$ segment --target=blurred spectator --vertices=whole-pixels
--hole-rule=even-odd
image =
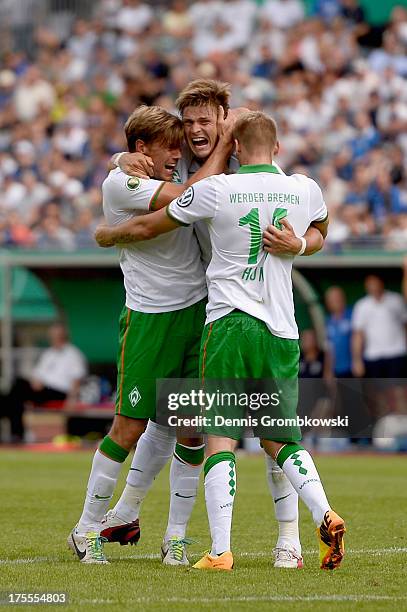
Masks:
[[[317,16],[328,22],[330,21],[340,14],[340,0],[314,0],[313,5],[313,13]]]
[[[3,409],[1,415],[9,418],[11,425],[12,442],[22,442],[24,438],[24,429],[23,416],[25,404],[29,402],[40,405],[53,400],[58,400],[68,402],[74,402],[78,397],[80,383],[86,374],[87,368],[85,357],[76,347],[69,343],[67,332],[63,324],[54,324],[49,329],[49,337],[50,347],[44,351],[34,369],[30,380],[20,379],[16,380],[8,396],[2,399]]]
[[[254,77],[258,77],[266,79],[272,79],[278,71],[278,65],[276,61],[273,57],[273,54],[270,48],[266,43],[260,47],[260,55],[258,59],[258,62],[253,65],[252,70],[252,74]]]
[[[304,6],[301,0],[268,0],[264,5],[262,12],[262,16],[269,20],[275,27],[285,29],[292,27],[303,20],[304,16]]]
[[[29,121],[33,119],[43,110],[47,110],[51,108],[55,100],[55,94],[53,86],[46,80],[42,76],[38,67],[33,65],[27,69],[25,73],[21,78],[15,90],[15,98],[14,102],[17,116],[21,121]]]
[[[169,35],[178,38],[182,38],[190,36],[192,32],[192,19],[190,14],[188,11],[188,5],[186,0],[174,0],[168,10],[164,13],[162,21],[165,32]]]
[[[327,338],[329,345],[330,368],[334,376],[338,378],[352,378],[352,370],[351,341],[352,330],[351,325],[352,310],[347,306],[345,293],[341,287],[336,286],[332,286],[325,292],[325,303],[329,314],[327,320],[326,326]]]
[[[343,218],[346,222],[351,232],[355,236],[361,236],[373,233],[375,228],[374,221],[369,209],[368,193],[369,185],[369,170],[363,165],[359,163],[354,169],[354,176],[349,186],[349,190],[345,198],[343,210]]]
[[[392,68],[396,74],[403,76],[407,76],[407,57],[406,57],[403,45],[404,41],[399,40],[395,34],[390,29],[383,35],[383,47],[372,52],[369,59],[370,66],[374,71],[381,72],[388,68]]]
[[[93,28],[91,23],[89,23],[82,19],[78,19],[73,26],[73,31],[68,41],[68,48],[72,53],[76,57],[83,61],[89,61],[93,50],[97,41],[97,35]]]
[[[40,250],[62,251],[70,251],[74,249],[75,243],[75,239],[73,233],[67,228],[63,226],[58,218],[50,216],[47,216],[41,221],[40,228],[36,235],[36,244]]]
[[[23,204],[27,191],[24,185],[14,179],[12,175],[6,175],[3,180],[2,188],[2,192],[0,195],[0,205],[2,210],[6,212],[18,210]]]
[[[123,4],[117,13],[116,24],[117,28],[128,33],[134,34],[138,34],[144,31],[151,22],[153,18],[153,10],[145,3],[143,3],[139,0],[123,0]]]
[[[314,329],[307,329],[302,332],[300,338],[301,358],[300,356],[299,376],[302,378],[322,378],[324,374],[324,352],[319,348],[316,335]]]
[[[95,248],[95,243],[94,235],[96,228],[96,224],[92,212],[89,208],[84,208],[80,213],[74,228],[74,232],[76,248],[84,249]]]
[[[370,186],[367,195],[369,204],[376,221],[380,227],[387,218],[390,223],[393,215],[397,215],[403,213],[407,213],[407,207],[404,207],[401,198],[401,192],[397,186],[393,185],[390,173],[383,169],[378,175],[376,179]]]
[[[16,80],[16,76],[13,71],[9,70],[2,70],[0,73],[0,110],[5,108],[12,99],[13,95],[13,89],[15,85]]]
[[[343,243],[349,235],[349,228],[342,218],[341,208],[343,208],[343,204],[348,188],[346,182],[337,176],[334,165],[330,163],[326,163],[319,169],[319,184],[324,194],[325,201],[329,203],[329,215],[330,221],[329,232],[327,238],[327,245],[335,245]]]
[[[351,415],[352,422],[351,429],[355,434],[358,429],[360,423],[360,431],[364,430],[363,417],[363,411],[360,405],[360,398],[357,387],[348,382],[353,377],[352,368],[352,353],[351,349],[352,335],[352,308],[347,306],[345,291],[339,286],[332,286],[325,292],[325,302],[328,313],[326,324],[326,330],[328,345],[328,349],[326,353],[326,377],[330,383],[330,395],[335,414],[346,417]],[[358,442],[356,438],[351,438],[351,442]]]
[[[352,319],[353,336],[352,341],[352,371],[355,376],[370,378],[404,378],[407,374],[407,340],[406,335],[407,313],[407,307],[401,295],[393,292],[386,291],[383,280],[375,275],[369,275],[365,280],[365,288],[367,296],[355,303]]]
[[[364,112],[358,112],[355,117],[355,121],[356,133],[349,143],[352,151],[353,159],[356,159],[362,157],[378,144],[380,138],[369,117],[368,113]]]
[[[365,19],[365,15],[363,7],[359,5],[358,0],[341,0],[340,5],[340,14],[348,21],[355,24],[362,24]]]
[[[300,347],[301,351],[299,369],[299,375],[300,379],[299,383],[300,395],[299,409],[302,416],[306,415],[312,417],[318,418],[327,416],[331,408],[328,385],[329,380],[328,371],[328,362],[324,351],[320,349],[315,331],[314,329],[307,329],[300,332]],[[308,432],[307,436],[308,442],[314,443]],[[314,430],[313,433],[317,435],[323,432]]]

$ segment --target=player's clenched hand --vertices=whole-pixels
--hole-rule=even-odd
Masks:
[[[145,179],[147,179],[154,176],[154,165],[152,160],[150,157],[139,152],[135,152],[133,153],[124,153],[120,158],[118,164],[120,168],[125,174]]]
[[[103,224],[99,224],[96,229],[94,235],[95,239],[99,246],[105,248],[115,246],[115,243],[112,238],[112,229],[108,226]]]
[[[303,242],[296,236],[292,226],[290,224],[286,219],[282,219],[280,222],[283,227],[281,230],[271,225],[269,225],[263,234],[263,238],[264,250],[273,255],[280,256],[295,256],[300,250]]]

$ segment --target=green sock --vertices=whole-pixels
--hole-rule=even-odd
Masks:
[[[99,446],[99,450],[105,455],[116,462],[123,463],[130,452],[125,449],[112,440],[107,434]]]

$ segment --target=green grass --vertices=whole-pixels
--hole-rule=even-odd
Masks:
[[[84,452],[54,455],[2,451],[0,455],[1,508],[2,525],[0,541],[0,591],[68,592],[70,601],[69,610],[185,610],[304,610],[407,610],[407,594],[405,564],[407,559],[406,524],[407,495],[406,490],[407,458],[386,456],[318,457],[317,464],[333,507],[348,520],[347,555],[340,569],[331,573],[318,570],[317,545],[313,525],[306,507],[301,507],[301,532],[305,564],[304,570],[278,570],[273,568],[271,553],[276,537],[276,524],[266,484],[263,457],[238,457],[238,492],[234,509],[233,543],[235,570],[229,574],[201,572],[162,566],[157,555],[166,523],[168,500],[167,472],[160,475],[144,505],[141,517],[142,539],[137,547],[105,546],[112,563],[108,566],[88,566],[80,564],[66,548],[66,536],[79,517],[92,455]],[[196,559],[210,545],[202,489],[191,520],[189,535],[200,542],[190,548],[190,559]],[[22,609],[40,610],[46,606],[26,606]]]

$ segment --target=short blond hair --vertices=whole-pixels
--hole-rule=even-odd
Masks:
[[[211,105],[217,109],[222,106],[226,115],[229,109],[230,89],[230,84],[210,79],[198,79],[189,83],[180,93],[176,101],[176,106],[182,116],[185,109],[189,106],[195,106]]]
[[[150,106],[142,105],[134,110],[127,120],[125,126],[125,131],[129,153],[136,151],[136,143],[139,139],[148,145],[156,141],[172,148],[180,147],[183,143],[184,133],[182,121],[176,116],[170,113],[165,109],[158,106]]]
[[[251,153],[257,148],[269,148],[273,150],[277,142],[277,126],[275,121],[264,113],[259,111],[249,111],[241,115],[236,121],[233,131],[233,137],[241,143],[247,151]]]

